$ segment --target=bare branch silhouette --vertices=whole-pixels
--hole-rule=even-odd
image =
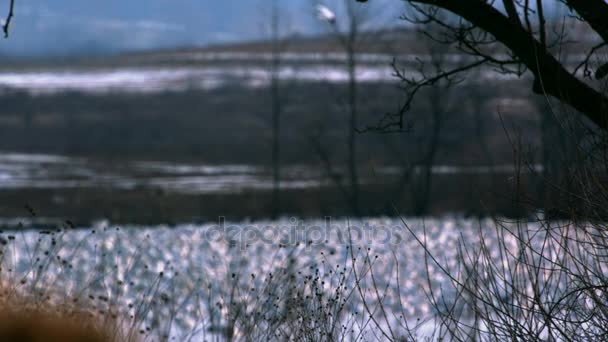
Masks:
[[[14,4],[15,0],[10,0],[10,6],[8,14],[3,25],[2,26],[5,38],[8,38],[9,34],[9,30],[12,19],[14,15]]]

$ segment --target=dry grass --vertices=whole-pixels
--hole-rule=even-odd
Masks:
[[[0,341],[21,342],[86,342],[111,342],[126,341],[121,335],[116,321],[101,319],[88,309],[83,309],[72,303],[53,304],[42,300],[35,300],[30,297],[18,296],[7,291],[2,291],[4,295],[1,300],[0,323]]]

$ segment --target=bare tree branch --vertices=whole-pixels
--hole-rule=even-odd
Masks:
[[[538,17],[539,25],[540,29],[539,33],[540,37],[540,43],[546,51],[547,47],[547,43],[546,30],[545,25],[546,25],[544,13],[542,0],[536,0],[537,13]]]
[[[592,27],[605,42],[608,42],[608,20],[606,19],[608,15],[608,3],[602,0],[563,0],[568,6],[576,11],[580,16],[583,19]]]
[[[508,15],[511,20],[517,25],[521,26],[521,22],[515,6],[513,0],[503,0],[503,4]]]
[[[582,61],[575,67],[573,72],[571,73],[575,76],[582,67],[583,69],[583,76],[585,77],[589,77],[591,76],[591,72],[589,69],[589,62],[591,58],[597,51],[606,46],[608,46],[608,43],[604,42],[598,44],[590,49],[590,50],[586,55],[583,61]]]
[[[8,38],[9,33],[9,29],[12,19],[14,15],[14,1],[16,0],[10,0],[10,5],[9,12],[2,27],[4,34],[5,38]]]
[[[424,65],[421,61],[418,71],[422,77],[418,78],[408,77],[406,71],[400,69],[394,60],[392,66],[395,75],[403,84],[402,88],[406,93],[406,97],[404,102],[400,107],[398,113],[390,113],[385,115],[377,125],[368,126],[358,132],[373,132],[388,133],[403,132],[408,129],[405,125],[404,117],[406,112],[410,109],[412,103],[417,93],[424,88],[433,86],[442,81],[446,81],[450,85],[461,82],[461,79],[455,79],[456,76],[467,71],[478,67],[488,62],[488,59],[483,58],[466,65],[457,67],[446,71],[442,70],[440,65],[435,66],[437,70],[435,74],[431,75],[427,75],[424,70]]]
[[[471,26],[490,34],[499,42],[511,51],[513,58],[521,62],[534,75],[534,81],[532,89],[535,93],[550,95],[562,102],[569,105],[583,114],[603,130],[608,132],[608,98],[603,94],[572,74],[566,67],[551,54],[546,44],[546,30],[540,29],[540,42],[536,37],[529,15],[531,11],[529,0],[523,1],[523,13],[526,20],[526,28],[518,25],[508,16],[494,7],[494,3],[482,0],[408,0],[409,4],[418,9],[425,5],[446,10],[467,21],[470,25],[460,25],[461,31],[472,32]],[[608,20],[605,20],[608,12],[608,5],[601,0],[563,0],[584,19],[603,37],[608,37]],[[420,12],[430,21],[434,20],[433,11]],[[544,14],[537,10],[541,26],[544,25]],[[455,27],[454,32],[458,33],[459,28]],[[479,50],[472,50],[478,55]]]

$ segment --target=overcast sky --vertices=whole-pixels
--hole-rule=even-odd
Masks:
[[[87,53],[182,46],[198,46],[216,43],[255,39],[265,36],[265,16],[272,0],[51,0],[16,0],[15,16],[10,38],[0,42],[0,53],[14,55],[34,55]],[[282,0],[285,21],[289,25],[284,29],[292,33],[310,34],[322,31],[323,27],[313,16],[315,0]],[[390,5],[374,12],[376,16],[383,16],[382,22],[395,24],[403,6],[401,0],[375,0],[376,6],[382,3]],[[322,2],[331,6],[345,0],[326,0]],[[8,6],[8,0],[0,0],[0,10]]]

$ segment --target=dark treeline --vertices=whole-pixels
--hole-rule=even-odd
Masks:
[[[361,179],[361,215],[395,215],[393,203],[406,215],[439,215],[447,213],[521,215],[525,213],[513,202],[513,171],[502,168],[514,165],[513,150],[524,151],[518,158],[523,158],[522,170],[526,175],[526,195],[537,200],[550,191],[532,183],[548,174],[529,172],[534,164],[559,165],[555,160],[564,157],[542,147],[565,143],[559,125],[546,125],[554,119],[537,99],[527,97],[518,80],[500,86],[473,81],[450,88],[438,98],[431,90],[422,92],[407,117],[410,132],[396,134],[360,133],[357,137],[358,166]],[[140,159],[170,160],[199,163],[247,163],[271,167],[272,124],[268,109],[272,100],[266,88],[249,88],[235,84],[208,91],[165,92],[157,94],[111,93],[107,94],[63,93],[51,95],[30,95],[20,92],[5,92],[0,110],[0,146],[1,150],[34,153],[57,153],[118,161]],[[314,217],[321,215],[350,215],[353,210],[340,192],[339,182],[346,180],[347,122],[344,107],[345,85],[297,82],[284,89],[280,144],[282,165],[305,164],[324,169],[323,156],[334,165],[328,188],[282,191],[280,214]],[[4,216],[19,215],[23,210],[23,203],[30,202],[49,216],[66,217],[85,221],[106,216],[118,222],[163,222],[213,219],[220,213],[231,218],[268,217],[271,200],[270,191],[224,195],[185,195],[164,193],[146,189],[118,190],[105,189],[43,190],[5,191],[6,203],[0,210]],[[373,125],[387,112],[394,111],[400,100],[400,90],[392,83],[360,83],[359,126]],[[430,168],[445,166],[488,166],[487,174],[446,174]],[[394,172],[389,176],[376,172],[381,167],[390,167]],[[315,146],[323,146],[322,157]]]
[[[268,110],[270,100],[267,90],[242,87],[236,85],[209,91],[168,92],[157,94],[120,94],[94,95],[74,92],[51,95],[30,95],[18,92],[4,92],[0,112],[0,149],[39,153],[55,153],[96,157],[192,160],[205,163],[242,163],[263,164],[267,161],[271,126]],[[511,164],[511,146],[496,110],[500,108],[506,128],[526,137],[528,146],[539,147],[540,115],[528,111],[537,111],[532,102],[517,91],[514,81],[506,100],[498,87],[462,85],[454,89],[455,94],[443,118],[437,160],[438,165],[470,165]],[[289,86],[284,107],[281,146],[283,163],[315,163],[319,160],[311,143],[312,138],[319,138],[327,148],[331,158],[341,159],[346,131],[342,97],[343,87],[334,84],[312,83],[297,83]],[[433,126],[428,102],[419,101],[408,116],[410,133],[393,134],[361,133],[358,139],[361,168],[369,164],[398,166],[404,163],[418,164]],[[375,84],[361,83],[360,128],[374,124],[387,112],[395,111],[400,100],[399,91],[394,84]],[[486,155],[492,150],[491,161]]]

